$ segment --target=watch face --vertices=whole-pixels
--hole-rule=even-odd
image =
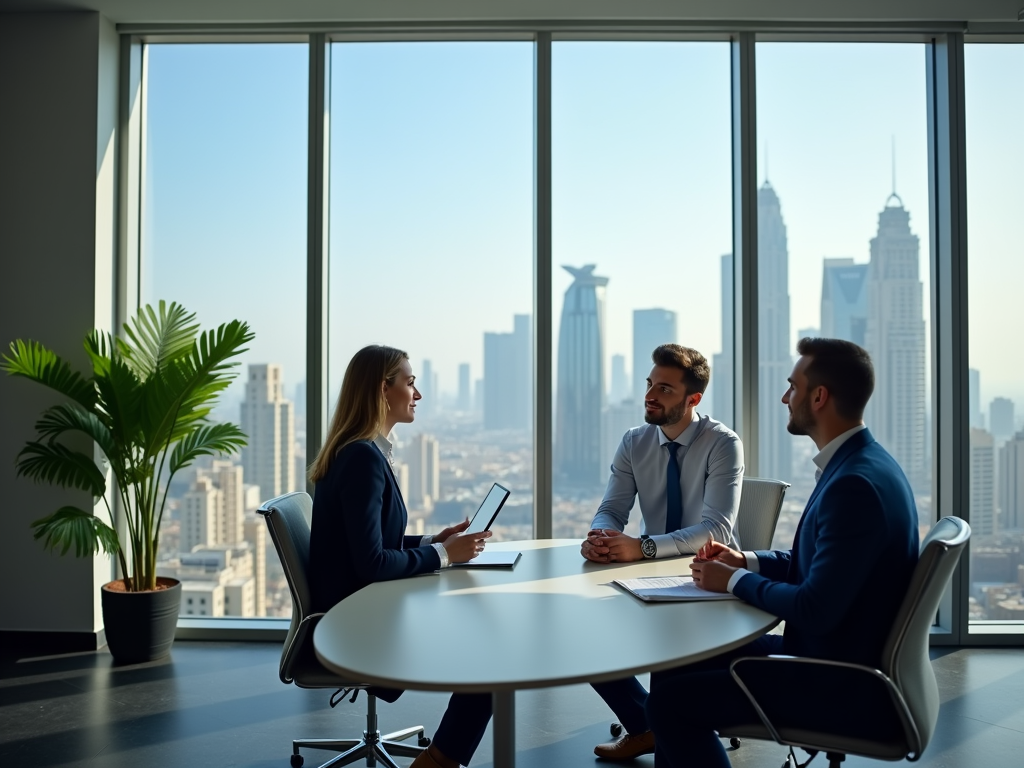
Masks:
[[[649,538],[644,538],[641,542],[641,550],[645,557],[652,558],[656,555],[657,548],[655,542]]]

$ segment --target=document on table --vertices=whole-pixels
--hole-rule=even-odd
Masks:
[[[685,601],[725,600],[738,599],[732,594],[707,591],[695,585],[691,576],[671,576],[669,577],[646,577],[631,579],[615,579],[612,583],[620,587],[644,602],[672,601],[676,602]]]

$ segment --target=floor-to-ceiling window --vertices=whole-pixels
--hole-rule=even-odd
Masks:
[[[290,616],[288,587],[262,520],[253,513],[263,499],[305,487],[304,386],[306,367],[306,189],[308,47],[301,44],[154,44],[146,47],[142,193],[141,302],[176,301],[195,313],[204,330],[236,318],[248,322],[256,336],[240,360],[237,379],[221,397],[211,418],[238,424],[251,437],[241,455],[201,459],[174,478],[161,532],[158,571],[183,581],[181,614],[185,616]]]
[[[806,336],[838,337],[861,345],[872,355],[877,383],[865,417],[876,438],[899,462],[914,489],[922,531],[933,522],[932,498],[929,291],[929,218],[925,49],[921,44],[759,43],[756,48],[757,128],[759,474],[792,483],[775,535],[776,546],[788,547],[815,480],[812,458],[818,450],[808,437],[789,434],[789,410],[780,402],[796,357],[797,340]]]
[[[731,312],[731,215],[730,62],[727,42],[556,42],[552,52],[552,208],[553,530],[556,537],[583,538],[602,498],[614,453],[627,429],[644,423],[644,401],[653,348],[662,343],[678,343],[699,350],[712,366],[711,382],[697,411],[731,422],[732,380],[730,348],[723,341],[723,311]],[[640,509],[634,506],[627,532],[639,532]]]
[[[394,429],[396,470],[410,514],[410,533],[435,531],[472,515],[494,481],[512,490],[495,531],[498,537],[521,540],[533,536],[533,45],[529,42],[413,43],[336,43],[331,46],[330,107],[329,396],[332,410],[349,360],[365,344],[385,344],[407,351],[422,398],[414,422]]]
[[[1024,115],[1020,84],[1024,78],[1024,45],[972,44],[964,47],[968,211],[969,405],[970,519],[973,532],[970,556],[970,583],[967,609],[972,632],[1024,632],[1024,487],[1024,377],[1018,357],[1018,326],[1024,319],[1019,296],[1024,277],[1024,215],[1024,147],[1020,141]]]

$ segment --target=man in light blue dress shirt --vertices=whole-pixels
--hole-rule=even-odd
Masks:
[[[711,539],[738,547],[734,532],[744,467],[742,445],[737,435],[723,424],[695,411],[709,382],[710,370],[705,357],[695,350],[668,343],[654,349],[645,402],[645,425],[628,430],[615,454],[607,489],[580,552],[585,558],[600,563],[632,561],[694,554]],[[608,760],[628,760],[655,750],[644,709],[648,691],[634,678],[593,685],[613,711],[626,731],[618,740],[595,747],[595,755]],[[636,539],[623,533],[636,498],[643,518],[642,535]]]

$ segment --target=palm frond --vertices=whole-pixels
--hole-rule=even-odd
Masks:
[[[194,343],[199,326],[195,321],[196,316],[174,302],[168,304],[161,299],[158,306],[158,312],[148,305],[142,308],[129,324],[125,324],[124,331],[131,344],[123,341],[118,347],[138,377],[144,381],[155,371],[159,370],[169,361],[177,359],[187,354]]]
[[[0,367],[11,375],[24,377],[55,390],[90,410],[96,398],[96,392],[92,382],[71,369],[70,365],[55,353],[38,342],[17,340],[10,344],[10,355],[4,355]]]
[[[45,411],[35,427],[41,438],[46,438],[51,441],[55,438],[69,431],[76,431],[84,433],[94,440],[110,461],[115,462],[119,458],[118,448],[107,427],[96,414],[86,411],[76,404],[65,403],[51,407]]]
[[[120,546],[117,534],[114,529],[91,514],[73,506],[64,506],[51,515],[33,522],[34,538],[43,540],[43,547],[53,550],[60,549],[60,554],[65,555],[73,545],[76,557],[84,557],[94,555],[102,548],[105,553],[112,554],[118,552]]]
[[[89,492],[96,498],[103,496],[106,488],[105,476],[96,465],[91,456],[72,450],[58,442],[52,440],[45,442],[33,441],[28,443],[17,456],[17,473],[37,481],[65,487],[75,488]]]
[[[199,456],[235,453],[246,444],[245,434],[234,424],[224,423],[197,427],[185,436],[175,447],[171,456],[169,468],[172,474],[189,465]]]

